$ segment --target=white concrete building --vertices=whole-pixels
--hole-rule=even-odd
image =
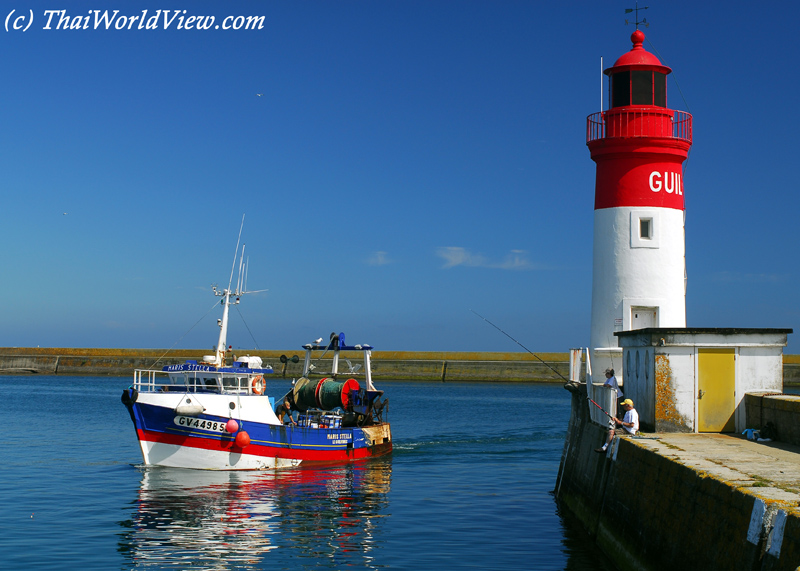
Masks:
[[[639,414],[642,431],[661,432],[740,432],[747,428],[743,400],[745,393],[765,391],[781,393],[783,388],[783,352],[790,329],[680,328],[647,328],[616,333],[622,350],[625,397],[632,399]]]

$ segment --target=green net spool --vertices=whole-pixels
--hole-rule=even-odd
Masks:
[[[317,388],[317,403],[322,410],[331,410],[340,407],[347,410],[349,406],[349,394],[350,390],[359,390],[359,383],[354,379],[348,379],[342,382],[327,378],[321,380]]]
[[[339,407],[348,410],[350,406],[350,391],[360,389],[359,383],[354,379],[349,379],[340,382],[330,378],[323,378],[316,382],[303,377],[295,383],[294,394],[295,403],[299,411],[304,412],[311,408],[319,408],[323,410],[332,410]]]
[[[293,391],[294,401],[297,408],[300,412],[306,412],[309,408],[313,408],[317,407],[315,394],[317,383],[311,381],[305,377],[301,377],[295,384]]]

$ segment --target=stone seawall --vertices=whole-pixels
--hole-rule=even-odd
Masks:
[[[375,377],[394,380],[536,382],[563,382],[569,375],[569,353],[537,353],[538,358],[528,353],[516,352],[447,352],[373,351],[373,370]],[[190,359],[200,361],[207,350],[109,349],[87,348],[0,348],[0,374],[27,374],[102,375],[127,376],[135,369],[160,368],[167,364],[180,363]],[[264,363],[272,365],[276,374],[294,378],[301,375],[303,352],[297,350],[281,351],[269,350],[246,353],[262,357]],[[788,355],[784,357],[784,382],[786,386],[800,386],[800,356]],[[281,355],[300,356],[300,363],[287,363],[285,367],[279,361]],[[360,353],[343,352],[342,356],[360,363]]]
[[[783,444],[768,446],[725,435],[671,434],[648,435],[644,438],[617,438],[608,454],[593,451],[605,440],[606,428],[592,423],[589,419],[585,385],[572,394],[572,411],[555,490],[558,501],[577,517],[601,549],[623,570],[649,570],[702,569],[707,571],[748,570],[795,570],[800,563],[800,486],[797,469],[800,449]]]
[[[800,355],[784,355],[783,361],[784,363],[783,367],[784,383],[785,386],[800,386]]]
[[[538,355],[545,363],[528,353],[456,352],[424,352],[372,351],[373,376],[377,379],[445,381],[562,382],[568,377],[569,357],[567,353],[542,353]],[[201,360],[208,351],[189,350],[52,348],[0,348],[0,374],[26,374],[105,375],[122,376],[131,375],[134,369],[159,369],[167,364],[181,363],[187,360]],[[260,356],[265,364],[272,364],[276,375],[294,378],[302,375],[303,351],[252,351],[247,354]],[[361,352],[342,352],[339,370],[346,374],[347,366],[343,359],[361,363]],[[300,359],[298,363],[287,362],[284,366],[280,361],[281,354],[290,357],[297,355]],[[319,366],[323,369],[330,367],[330,353]]]

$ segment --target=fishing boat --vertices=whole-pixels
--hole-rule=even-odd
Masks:
[[[249,293],[243,280],[246,270],[242,246],[237,284],[232,286],[233,270],[228,288],[212,287],[213,294],[221,298],[222,318],[218,320],[220,332],[214,355],[165,366],[161,369],[138,369],[134,371],[133,384],[123,391],[121,400],[130,413],[145,465],[215,470],[258,470],[296,466],[301,464],[349,462],[391,453],[392,447],[390,425],[382,419],[389,402],[373,384],[371,366],[371,346],[366,344],[347,346],[344,333],[331,334],[328,344],[321,344],[322,339],[302,346],[305,351],[303,373],[286,393],[273,390],[269,379],[275,371],[257,356],[232,357],[227,341],[229,307],[239,303],[242,296]],[[348,372],[339,372],[341,352],[360,352],[364,362],[354,365],[346,358]],[[278,409],[286,400],[298,416],[278,415]],[[233,267],[240,251],[238,242]]]

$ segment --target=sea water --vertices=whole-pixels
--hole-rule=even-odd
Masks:
[[[271,569],[614,569],[586,535],[557,508],[553,495],[570,407],[569,393],[559,384],[379,382],[390,402],[386,415],[392,426],[394,450],[391,456],[348,465],[261,472],[218,472],[142,467],[133,425],[119,397],[129,378],[43,376],[0,376],[0,417],[3,421],[0,490],[0,569]],[[272,394],[284,394],[291,381],[275,379],[269,388]]]

